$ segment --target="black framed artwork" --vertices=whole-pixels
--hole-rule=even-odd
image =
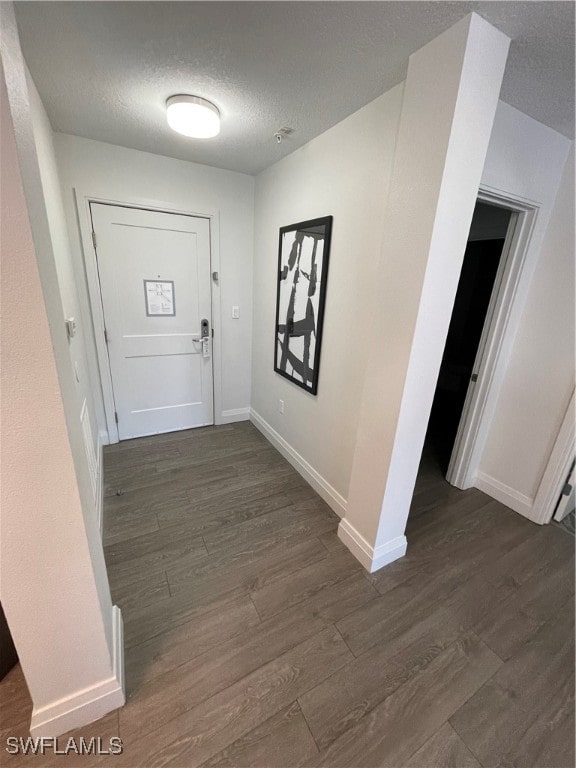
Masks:
[[[333,216],[327,216],[280,228],[279,243],[274,370],[313,395],[317,395],[321,344]]]

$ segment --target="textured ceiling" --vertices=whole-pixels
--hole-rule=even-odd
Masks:
[[[501,95],[504,101],[568,136],[573,136],[574,106],[574,4],[570,2],[507,2],[22,2],[15,4],[24,53],[55,130],[169,156],[254,174],[313,138],[404,79],[409,55],[473,9],[513,39]],[[221,136],[204,142],[177,136],[166,126],[164,104],[168,96],[182,92],[200,95],[215,102],[223,113]],[[278,146],[272,135],[284,125],[295,131]]]

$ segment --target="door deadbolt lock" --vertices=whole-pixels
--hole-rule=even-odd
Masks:
[[[210,358],[210,334],[209,321],[206,319],[201,319],[201,330],[202,352],[204,358]]]

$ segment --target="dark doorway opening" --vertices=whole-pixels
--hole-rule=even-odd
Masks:
[[[498,272],[506,235],[510,221],[511,211],[481,202],[477,202],[469,236],[429,420],[411,512],[419,513],[418,497],[420,488],[427,488],[436,481],[440,481],[440,487],[448,493],[449,487],[445,479],[463,410],[469,385],[474,372],[474,366]]]

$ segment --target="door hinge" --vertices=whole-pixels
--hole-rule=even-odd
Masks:
[[[115,411],[114,415],[116,424],[120,423],[119,422],[118,415],[116,411]]]
[[[105,329],[104,327],[104,333],[105,343],[108,344],[109,342],[107,331],[106,327]]]
[[[214,337],[214,328],[211,329],[211,335],[213,339]]]
[[[478,379],[478,374],[475,373],[471,375],[471,380],[472,382],[476,382]]]
[[[94,249],[96,249],[97,245],[97,240],[95,231],[92,231],[92,240]]]
[[[569,496],[572,492],[573,488],[573,486],[568,482],[567,481],[563,488],[561,495],[565,496]]]

